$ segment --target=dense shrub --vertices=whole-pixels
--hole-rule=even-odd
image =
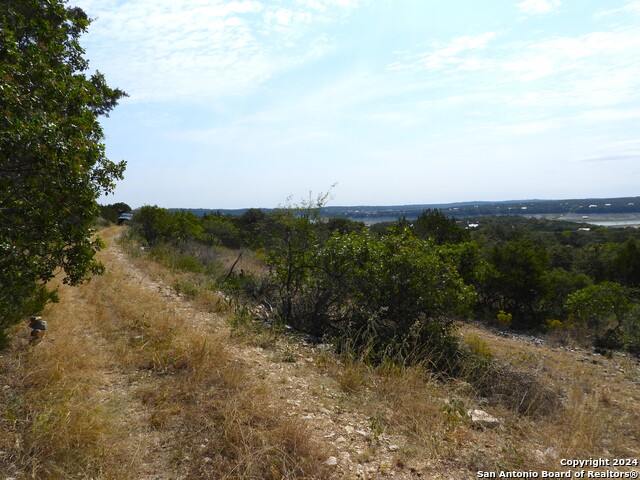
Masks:
[[[336,337],[340,343],[373,359],[385,355],[419,358],[425,349],[446,345],[446,337],[451,333],[453,317],[467,315],[473,296],[473,290],[464,284],[453,262],[439,254],[438,247],[431,241],[419,239],[408,229],[398,229],[379,239],[367,233],[333,234],[323,246],[309,241],[305,250],[285,249],[280,256],[271,255],[270,264],[277,282],[282,285],[279,312],[287,323],[319,336],[327,334]]]

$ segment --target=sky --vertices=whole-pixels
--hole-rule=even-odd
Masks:
[[[101,203],[125,202],[133,207],[222,208],[273,207],[331,190],[329,205],[393,205],[502,200],[637,196],[640,184],[640,0],[69,0],[68,6],[81,6],[94,21],[81,40],[92,69],[104,73],[110,86],[122,88],[129,94],[103,123],[108,158],[128,161],[124,180]]]

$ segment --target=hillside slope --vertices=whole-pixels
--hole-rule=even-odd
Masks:
[[[100,255],[109,272],[79,288],[60,286],[61,302],[44,312],[51,329],[39,344],[29,346],[27,326],[17,327],[13,344],[0,355],[0,478],[129,478],[133,479],[210,478],[477,478],[477,471],[567,470],[560,465],[560,458],[640,458],[638,430],[640,423],[640,368],[634,360],[619,355],[609,359],[578,350],[568,350],[527,343],[526,339],[502,337],[476,326],[464,326],[459,335],[491,351],[491,355],[517,368],[536,373],[549,386],[560,392],[565,406],[544,416],[525,416],[481,397],[466,382],[437,380],[419,368],[371,367],[335,357],[327,348],[310,346],[295,338],[262,331],[261,324],[250,321],[230,326],[231,302],[221,296],[206,307],[191,301],[171,287],[181,278],[146,259],[129,259],[115,241],[119,228],[102,231],[108,246]],[[465,411],[480,408],[501,420],[496,429],[475,428]]]

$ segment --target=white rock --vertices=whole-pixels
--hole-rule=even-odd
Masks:
[[[389,451],[393,451],[392,452],[399,450],[399,449],[398,445],[393,444],[388,446]]]
[[[487,428],[491,429],[496,427],[500,425],[500,420],[481,410],[477,409],[467,410],[467,414],[471,420],[473,426],[477,428]]]
[[[336,457],[335,456],[331,456],[326,460],[325,464],[330,466],[334,466],[337,465],[338,461]]]

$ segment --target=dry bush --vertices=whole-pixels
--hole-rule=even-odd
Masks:
[[[321,447],[311,439],[311,435],[299,421],[284,417],[279,409],[264,404],[266,392],[259,386],[238,388],[238,380],[242,386],[242,376],[229,378],[228,372],[222,383],[226,383],[227,388],[213,388],[207,392],[206,399],[196,407],[188,410],[188,424],[194,426],[189,433],[192,438],[188,471],[190,477],[241,478],[326,478],[329,472],[323,462],[326,456]]]
[[[516,375],[520,372],[525,373],[524,382],[516,377],[514,392],[536,391],[525,378],[536,377],[547,392],[555,392],[551,398],[544,401],[542,405],[547,405],[546,416],[516,417],[517,422],[509,426],[527,441],[513,441],[521,450],[528,449],[531,464],[540,467],[557,466],[558,455],[567,458],[587,458],[591,456],[607,456],[624,458],[640,454],[637,448],[639,438],[636,427],[640,421],[640,392],[637,381],[640,371],[638,364],[621,355],[608,359],[592,356],[587,352],[572,353],[560,350],[527,345],[520,340],[495,337],[471,327],[466,328],[490,340],[494,355]],[[537,450],[544,453],[548,448],[555,453],[551,457],[533,453]],[[618,363],[625,370],[624,374],[612,375]],[[533,396],[506,392],[507,396],[516,399],[521,395],[526,399]]]
[[[384,362],[374,369],[360,368],[358,381],[361,386],[345,398],[372,419],[370,427],[375,436],[375,428],[381,428],[379,434],[401,436],[408,443],[402,450],[404,460],[414,463],[429,458],[460,466],[470,471],[516,469],[556,469],[560,458],[586,458],[600,456],[627,458],[637,456],[640,390],[632,382],[637,379],[638,365],[617,359],[625,371],[615,383],[600,364],[582,364],[572,354],[558,354],[548,349],[525,345],[521,341],[499,338],[476,332],[491,348],[491,360],[486,354],[474,358],[481,361],[465,365],[476,370],[464,372],[461,380],[448,380],[435,376],[421,366],[405,367],[392,362]],[[332,361],[328,352],[320,352],[315,365],[335,379],[337,385],[354,371],[354,364]],[[501,419],[501,427],[489,431],[473,428],[465,412],[472,408],[480,408]]]
[[[388,365],[383,365],[376,371],[375,388],[376,396],[384,400],[389,406],[388,424],[397,428],[410,437],[422,442],[423,446],[432,447],[434,436],[445,430],[446,417],[442,412],[440,396],[443,394],[441,385],[432,379],[423,367],[415,366],[406,368]]]
[[[565,403],[566,407],[563,413],[552,418],[546,426],[549,437],[555,439],[555,447],[566,456],[570,454],[576,457],[603,456],[603,452],[618,458],[636,457],[640,453],[638,449],[638,433],[636,428],[640,421],[640,411],[637,403],[640,398],[638,389],[611,379],[604,381],[593,373],[567,365],[565,370],[572,371],[571,381],[566,384],[567,399]]]
[[[511,365],[492,362],[486,362],[479,366],[475,365],[470,367],[463,375],[477,391],[478,395],[486,398],[490,403],[504,406],[522,415],[533,416],[547,416],[559,413],[563,410],[562,396],[560,392],[546,386],[540,377],[536,373],[522,369],[517,369]]]
[[[237,250],[224,247],[215,247],[214,250],[216,258],[221,264],[222,271],[228,272],[241,253],[242,255],[233,270],[239,272],[242,270],[247,273],[255,275],[259,277],[267,273],[267,268],[260,255],[250,250]]]
[[[362,389],[366,385],[367,379],[367,368],[363,363],[351,361],[349,359],[341,370],[338,379],[339,386],[345,393],[354,393]]]

